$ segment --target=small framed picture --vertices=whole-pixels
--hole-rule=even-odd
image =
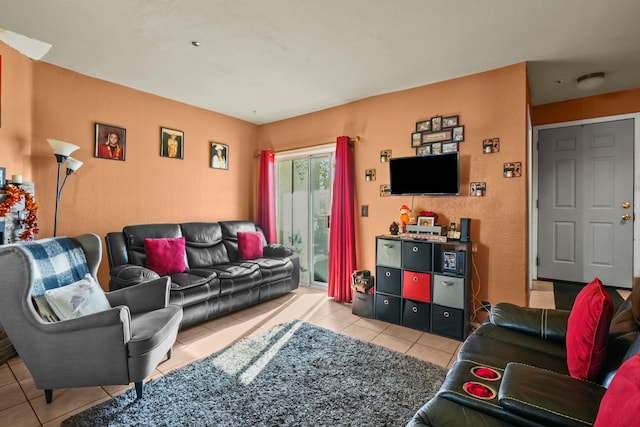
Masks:
[[[382,184],[384,185],[380,185],[380,197],[388,197],[391,195],[391,191],[390,186],[389,184]]]
[[[442,151],[443,153],[452,152],[458,151],[458,143],[456,142],[450,142],[446,143],[442,143]]]
[[[0,167],[0,189],[3,189],[6,183],[6,168],[2,167]]]
[[[184,132],[178,130],[162,127],[160,134],[160,155],[163,157],[183,159],[184,141]]]
[[[428,143],[439,142],[452,141],[452,129],[447,129],[442,131],[436,132],[422,132],[422,143]]]
[[[216,169],[221,169],[228,170],[228,161],[229,147],[228,145],[215,142],[211,141],[211,158],[210,167]]]
[[[453,141],[457,142],[461,142],[464,141],[464,126],[462,125],[460,126],[453,127]]]
[[[432,154],[441,154],[442,152],[442,143],[438,142],[439,143],[433,143],[431,148]]]
[[[457,116],[452,116],[444,117],[442,120],[442,128],[449,128],[454,127],[458,125],[458,116],[456,115]]]
[[[442,128],[442,117],[440,116],[436,116],[431,118],[431,131],[435,131],[433,132],[440,131]]]
[[[97,158],[125,161],[126,141],[126,129],[119,127],[97,123],[95,125],[95,141],[94,156]]]
[[[416,132],[429,131],[431,130],[431,121],[429,120],[424,120],[426,121],[421,121],[416,123]]]
[[[480,197],[485,196],[486,192],[486,182],[471,182],[470,185],[470,196],[475,196]]]
[[[426,226],[431,227],[435,226],[435,217],[429,216],[418,216],[417,221],[417,225],[420,226]]]
[[[498,138],[487,138],[489,139],[484,139],[482,143],[483,149],[483,153],[486,154],[496,153],[500,151],[500,139]]]
[[[380,162],[388,162],[391,157],[392,157],[392,150],[381,150],[380,153]]]
[[[370,181],[375,181],[376,179],[376,169],[366,169],[365,172],[365,181],[369,182]]]
[[[420,132],[416,132],[411,134],[411,146],[414,147],[418,147],[421,145],[422,139],[422,135]]]
[[[457,271],[457,257],[455,251],[448,251],[446,250],[442,252],[442,271]]]
[[[431,145],[429,144],[427,145],[421,146],[416,148],[416,155],[418,156],[422,156],[431,154]]]

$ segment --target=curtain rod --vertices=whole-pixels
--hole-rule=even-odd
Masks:
[[[334,144],[336,142],[327,142],[318,145],[314,145],[305,147],[297,148],[289,150],[285,150],[277,154],[293,153],[297,151],[308,150],[314,148],[320,148]],[[349,142],[352,147],[354,143],[362,141],[362,139],[359,135],[354,137],[349,137]],[[261,150],[256,150],[253,157],[260,157]]]

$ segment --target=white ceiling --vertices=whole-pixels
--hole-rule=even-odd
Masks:
[[[0,0],[0,27],[54,46],[41,60],[77,72],[259,124],[304,114],[372,96],[468,75],[527,61],[533,105],[640,87],[640,0],[183,0]],[[602,70],[607,75],[604,85],[590,93],[575,87],[577,76]],[[193,40],[201,42],[200,47],[191,46]]]

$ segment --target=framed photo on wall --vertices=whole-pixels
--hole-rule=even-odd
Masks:
[[[162,127],[160,134],[160,155],[163,157],[183,159],[184,141],[184,132],[178,130]]]
[[[211,160],[210,164],[211,168],[228,170],[228,161],[229,147],[228,145],[215,142],[211,141]]]
[[[126,129],[119,127],[97,123],[95,125],[95,147],[94,156],[97,158],[119,160],[124,161],[126,153]]]
[[[0,189],[3,189],[6,183],[6,168],[2,167],[0,167]]]

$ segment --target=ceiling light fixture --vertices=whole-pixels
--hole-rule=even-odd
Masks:
[[[200,42],[198,41],[192,41],[191,44],[196,47],[199,47],[200,46]]]
[[[596,72],[580,76],[577,80],[577,85],[579,89],[586,90],[591,90],[596,88],[603,84],[605,79],[605,72]]]

